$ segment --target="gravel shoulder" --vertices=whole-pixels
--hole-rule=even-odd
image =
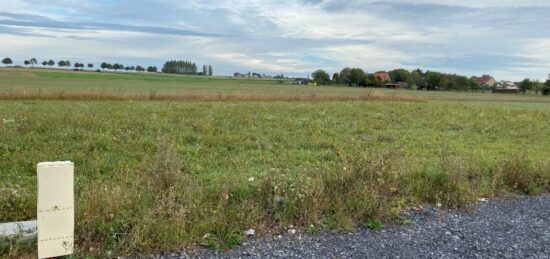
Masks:
[[[550,258],[550,195],[502,199],[478,203],[469,211],[446,210],[435,207],[409,213],[411,224],[387,226],[382,231],[375,231],[360,229],[352,233],[337,233],[327,232],[315,235],[299,233],[260,238],[248,239],[240,246],[227,252],[218,252],[204,249],[192,253],[180,252],[159,256],[155,258],[184,258],[188,257],[215,258]]]

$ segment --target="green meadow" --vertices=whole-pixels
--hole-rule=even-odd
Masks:
[[[227,249],[242,242],[246,229],[253,228],[260,235],[276,234],[292,225],[314,232],[322,227],[347,232],[374,220],[397,223],[406,222],[401,212],[409,208],[428,203],[440,203],[449,208],[459,208],[478,199],[511,194],[538,194],[550,191],[550,98],[532,96],[374,89],[338,87],[295,86],[284,80],[259,80],[82,72],[65,72],[34,69],[2,69],[0,73],[0,92],[4,97],[0,102],[0,222],[28,220],[36,217],[36,164],[41,161],[70,160],[75,163],[76,245],[79,255],[104,256],[146,254],[202,245],[217,249]],[[274,96],[266,101],[205,100],[175,101],[143,100],[42,100],[39,94],[78,91],[184,94],[254,94]],[[353,96],[375,95],[380,98],[356,100],[277,100],[280,94],[302,96]],[[9,257],[33,252],[15,240],[0,241],[0,255]],[[21,99],[9,100],[10,94],[17,95],[24,92],[36,94]]]

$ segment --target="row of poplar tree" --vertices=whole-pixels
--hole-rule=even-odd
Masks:
[[[213,70],[211,65],[203,65],[202,72],[199,72],[196,63],[190,61],[182,60],[173,60],[165,62],[161,72],[172,74],[200,75],[211,76],[213,75]]]

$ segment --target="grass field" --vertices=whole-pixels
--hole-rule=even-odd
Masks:
[[[53,160],[72,160],[76,165],[76,240],[79,253],[83,255],[112,255],[144,254],[202,244],[222,250],[240,242],[246,229],[253,228],[260,234],[277,233],[292,224],[313,232],[323,227],[346,231],[374,220],[402,222],[400,211],[424,203],[440,203],[450,207],[458,207],[482,197],[489,197],[507,192],[534,194],[550,191],[550,98],[486,94],[376,90],[344,87],[297,87],[274,80],[257,80],[101,73],[82,73],[11,69],[0,71],[0,92],[5,94],[0,104],[0,222],[30,219],[36,217],[36,162]],[[193,93],[204,96],[250,94],[272,97],[263,99],[187,100],[100,100],[40,99],[41,94],[58,91],[80,93],[89,91],[150,94],[151,88],[159,94],[183,95]],[[11,256],[22,253],[13,242],[4,241],[0,248],[0,255]],[[36,93],[19,100],[9,100],[8,96],[19,96],[24,92]],[[304,96],[296,102],[280,96]],[[338,96],[342,99],[321,98],[317,96]],[[353,99],[365,95],[379,97]]]
[[[290,96],[307,98],[340,97],[355,97],[373,94],[426,100],[453,101],[511,102],[520,103],[539,103],[550,104],[550,98],[540,96],[510,95],[495,95],[487,93],[431,92],[421,91],[402,91],[348,87],[317,87],[292,85],[289,80],[265,79],[240,79],[225,77],[212,77],[165,75],[142,73],[78,72],[43,69],[0,69],[0,99],[37,99],[41,97],[49,99],[89,99],[105,97],[113,99],[118,96],[122,99],[141,99],[153,93],[158,96],[167,95],[184,96],[178,99],[198,99],[202,96],[207,99],[223,99],[228,96],[246,96],[251,95],[262,96],[266,99],[284,99]]]

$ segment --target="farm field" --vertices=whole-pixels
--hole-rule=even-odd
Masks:
[[[369,89],[360,88],[295,86],[276,80],[257,80],[101,73],[87,73],[18,69],[0,69],[0,222],[33,219],[36,215],[36,164],[41,161],[70,160],[76,164],[76,244],[81,255],[112,255],[145,254],[201,244],[217,249],[225,249],[239,243],[245,230],[252,228],[259,234],[278,233],[293,224],[313,232],[325,227],[345,231],[374,220],[401,222],[400,211],[425,203],[440,203],[449,207],[459,207],[480,198],[506,193],[538,194],[550,190],[550,98],[532,96]],[[193,94],[193,98],[177,100],[144,100],[131,97],[150,96],[152,91],[159,95],[178,95]],[[99,100],[77,95],[90,92],[119,94],[122,100]],[[0,254],[17,254],[10,245],[0,245]],[[202,100],[199,96],[235,96]],[[50,93],[58,98],[40,99]],[[70,99],[58,93],[74,93]],[[304,97],[293,101],[292,96]]]
[[[387,97],[408,98],[423,100],[472,102],[479,101],[490,103],[496,102],[535,103],[550,104],[550,99],[542,96],[518,95],[497,95],[485,93],[437,92],[396,90],[347,87],[328,87],[300,86],[292,85],[290,80],[268,79],[255,79],[220,77],[181,76],[144,73],[80,72],[45,69],[24,69],[0,68],[0,99],[13,99],[17,98],[28,99],[38,98],[69,99],[92,99],[96,98],[127,99],[149,99],[151,93],[160,96],[164,95],[168,96],[172,95],[184,100],[203,99],[222,100],[232,96],[236,99],[251,100],[255,96],[261,99],[273,100],[294,99],[290,97],[302,97],[308,99],[322,99],[351,98],[372,95],[382,95]]]

